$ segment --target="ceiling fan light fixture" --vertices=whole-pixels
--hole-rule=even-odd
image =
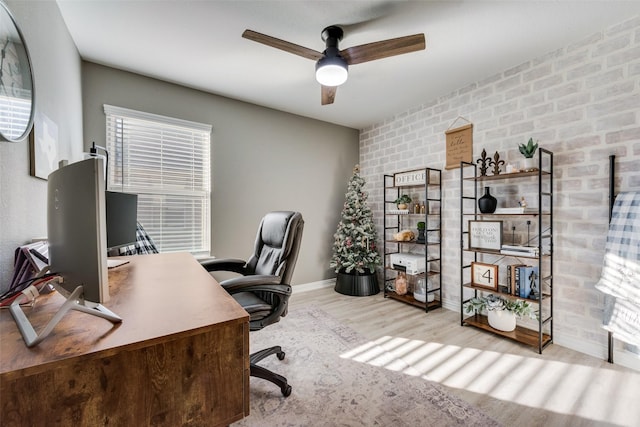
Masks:
[[[321,98],[321,105],[333,104],[338,86],[344,84],[348,77],[348,66],[408,53],[426,49],[425,38],[423,33],[374,42],[348,48],[341,51],[338,46],[344,35],[342,28],[336,25],[327,26],[322,32],[321,37],[325,43],[326,49],[323,53],[284,40],[258,33],[248,29],[243,32],[242,37],[257,42],[309,59],[316,61],[316,80],[322,85]]]
[[[316,79],[322,86],[333,86],[333,87],[341,85],[346,82],[348,75],[348,66],[345,60],[340,56],[325,56],[316,62]]]

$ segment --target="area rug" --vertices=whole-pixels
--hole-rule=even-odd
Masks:
[[[334,426],[338,427],[369,426],[499,426],[499,423],[462,400],[452,395],[436,384],[406,373],[409,367],[377,345],[370,343],[352,329],[319,309],[307,307],[292,311],[278,323],[250,334],[252,351],[280,344],[287,355],[282,362],[272,355],[259,364],[286,377],[292,387],[292,393],[288,398],[283,397],[278,387],[267,381],[252,377],[250,388],[250,416],[232,425],[236,427],[245,426],[271,427],[276,426]],[[357,354],[365,352],[375,355],[376,364],[357,362]]]

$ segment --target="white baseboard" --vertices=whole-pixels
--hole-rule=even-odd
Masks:
[[[604,345],[587,344],[585,341],[577,339],[572,336],[565,336],[554,331],[554,344],[562,346],[578,352],[580,352],[605,361],[608,359],[608,348]],[[622,351],[614,348],[613,361],[614,363],[628,368],[640,371],[640,356],[639,356],[627,351]]]
[[[442,307],[448,310],[460,313],[459,301],[452,301],[448,299],[443,299],[442,302]]]
[[[330,279],[314,282],[297,285],[292,286],[292,292],[295,294],[310,291],[327,287],[331,287],[335,286],[335,277],[334,279]]]
[[[627,351],[622,352],[614,349],[613,362],[614,364],[618,364],[620,365],[640,372],[640,356],[634,354]]]

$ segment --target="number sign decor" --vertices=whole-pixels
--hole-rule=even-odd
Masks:
[[[469,250],[501,250],[502,242],[502,221],[482,221],[470,220],[468,225],[469,237]]]
[[[471,285],[477,287],[489,289],[496,291],[498,290],[498,265],[481,263],[479,262],[471,262]]]

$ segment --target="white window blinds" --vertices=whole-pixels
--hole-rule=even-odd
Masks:
[[[12,139],[18,138],[24,133],[30,118],[31,108],[31,95],[29,91],[28,93],[21,96],[10,96],[0,95],[0,115],[3,118],[0,131]],[[23,89],[21,92],[25,92]]]
[[[138,194],[138,219],[161,252],[189,251],[195,255],[210,255],[210,146],[211,126],[112,106],[104,105],[106,120],[106,136],[109,159],[108,190]]]

